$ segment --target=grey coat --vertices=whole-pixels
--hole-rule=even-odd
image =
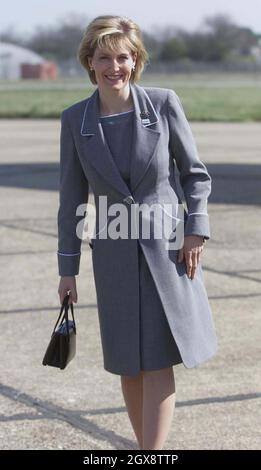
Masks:
[[[175,179],[175,168],[179,170],[180,183],[184,193],[186,204],[184,222],[184,235],[203,235],[207,240],[210,236],[207,202],[211,189],[211,179],[205,166],[199,158],[192,133],[179,98],[173,90],[153,87],[146,88],[130,83],[134,106],[133,143],[131,157],[130,190],[122,178],[105,141],[99,118],[99,94],[98,89],[88,98],[64,110],[62,114],[60,166],[60,204],[58,214],[58,266],[60,276],[73,276],[79,273],[82,240],[76,234],[76,225],[83,216],[76,216],[77,205],[88,202],[89,184],[93,190],[96,207],[96,224],[98,219],[98,196],[107,196],[109,204],[124,203],[130,213],[131,205],[145,203],[167,203],[173,206],[181,202]],[[201,261],[198,266],[193,281],[187,277],[185,261],[177,263],[178,250],[166,250],[164,239],[156,238],[143,239],[140,233],[138,239],[118,239],[93,237],[89,244],[92,249],[92,258],[105,370],[120,374],[135,375],[140,369],[139,343],[138,242],[141,246],[153,278],[173,336],[180,352],[184,366],[190,368],[197,366],[215,354],[217,347],[217,340],[210,307],[205,287]],[[101,229],[97,226],[96,233]]]

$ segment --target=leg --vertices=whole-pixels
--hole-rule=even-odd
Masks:
[[[121,376],[121,385],[124,398],[126,404],[129,417],[140,448],[142,448],[142,400],[143,390],[142,371],[138,375],[134,376]]]
[[[143,371],[143,444],[142,449],[151,450],[159,450],[163,449],[164,443],[167,437],[170,428],[175,406],[175,384],[173,368],[169,367],[155,371]]]

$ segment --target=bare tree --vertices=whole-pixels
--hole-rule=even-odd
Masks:
[[[40,54],[51,59],[62,60],[66,60],[76,56],[77,50],[85,28],[89,22],[88,18],[86,16],[77,14],[71,14],[67,16],[54,27],[38,27],[38,28],[27,42],[27,46],[31,49]]]
[[[0,41],[5,42],[12,44],[23,46],[25,47],[26,45],[27,38],[26,38],[23,36],[17,34],[15,30],[15,27],[10,25],[11,26],[9,26],[0,32]]]

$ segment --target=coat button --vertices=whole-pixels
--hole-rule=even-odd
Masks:
[[[123,199],[123,201],[129,204],[135,203],[134,202],[134,198],[130,195],[128,196],[127,197]]]

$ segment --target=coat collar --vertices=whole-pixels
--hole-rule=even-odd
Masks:
[[[82,136],[87,138],[84,142],[84,148],[86,148],[86,156],[99,173],[118,191],[128,196],[134,191],[145,175],[152,159],[157,144],[160,136],[160,132],[149,128],[158,122],[159,118],[149,97],[143,87],[130,83],[130,91],[132,95],[134,106],[133,137],[133,142],[131,152],[130,189],[126,184],[119,171],[115,163],[105,139],[101,123],[99,121],[99,92],[98,87],[87,101],[84,112],[80,132]]]

